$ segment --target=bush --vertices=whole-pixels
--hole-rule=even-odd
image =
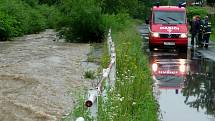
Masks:
[[[61,2],[61,0],[39,0],[39,4],[45,4],[52,5],[57,4]]]
[[[68,2],[63,3],[68,5],[64,5],[62,6],[64,7],[60,9],[66,11],[65,14],[68,18],[66,18],[65,22],[68,23],[65,30],[64,29],[64,34],[66,38],[69,42],[99,42],[103,39],[105,31],[105,29],[102,19],[101,9],[96,1],[97,0],[72,0],[69,2]],[[65,7],[70,7],[68,8],[64,8]]]
[[[60,12],[57,8],[53,6],[43,5],[39,5],[37,0],[0,0],[0,25],[1,23],[0,31],[1,31],[0,35],[0,39],[3,40],[7,39],[11,37],[21,36],[25,34],[36,33],[45,29],[46,28],[56,28],[60,20],[63,18],[61,13]]]
[[[206,16],[207,14],[207,10],[206,9],[201,7],[196,6],[194,7],[187,7],[187,16],[189,20],[192,20],[192,17],[198,15],[202,17]]]
[[[130,23],[131,18],[130,18],[129,14],[125,13],[119,13],[115,15],[115,14],[110,15],[108,14],[103,15],[102,20],[103,18],[103,22],[106,28],[107,31],[109,28],[113,28],[111,29],[115,31],[119,31],[121,30],[132,23]]]
[[[7,15],[11,18],[15,19],[17,24],[17,27],[16,25],[15,29],[19,29],[16,34],[14,34],[12,35],[18,36],[22,35],[26,33],[30,33],[31,29],[31,26],[28,24],[35,22],[33,21],[37,19],[35,19],[30,17],[32,13],[31,11],[32,11],[31,7],[27,4],[24,2],[15,0],[7,1],[2,0],[1,2],[0,0],[0,11],[1,11]],[[13,22],[12,24],[14,24]]]
[[[45,29],[47,25],[45,17],[40,14],[39,11],[35,10],[37,9],[31,9],[33,10],[29,11],[29,16],[28,14],[29,18],[29,22],[28,25],[27,25],[29,29],[26,31],[29,33],[36,33],[40,31]]]
[[[102,5],[101,3],[103,13],[114,14],[123,13],[121,12],[126,13],[127,13],[131,16],[135,18],[145,18],[146,16],[145,12],[149,12],[149,8],[153,5],[147,1],[148,2],[141,0],[102,0]]]
[[[58,28],[56,27],[61,26],[60,24],[59,26],[60,20],[61,22],[63,18],[64,18],[62,13],[61,13],[59,9],[58,9],[54,6],[49,6],[45,4],[43,5],[38,5],[36,8],[45,19],[46,24],[47,28]]]
[[[34,7],[38,5],[38,0],[21,0],[23,1],[32,7]]]
[[[19,34],[21,30],[19,29],[15,29],[19,27],[16,26],[19,25],[17,21],[15,21],[17,20],[9,16],[2,12],[0,12],[0,40],[7,40],[9,38],[13,36],[15,36],[19,35]]]
[[[1,0],[0,3],[0,11],[6,15],[10,18],[11,18],[15,19],[17,24],[18,24],[15,28],[15,29],[19,29],[21,31],[16,31],[19,32],[14,35],[18,36],[23,35],[26,31],[27,26],[28,22],[28,13],[27,13],[29,9],[29,6],[23,2],[21,1],[18,2],[17,0],[5,1],[7,0]]]

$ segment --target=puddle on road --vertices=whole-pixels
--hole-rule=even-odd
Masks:
[[[179,53],[175,51],[168,51],[162,50],[151,52],[149,51],[148,46],[147,35],[144,34],[147,30],[143,24],[139,29],[143,39],[143,52],[149,55],[149,60],[152,72],[153,79],[154,83],[154,93],[160,107],[160,120],[163,121],[215,121],[215,62],[211,60],[204,58],[199,51],[193,50],[188,49],[188,53]],[[209,52],[205,54],[207,54],[214,55]]]
[[[215,120],[215,72],[214,74],[215,68],[215,62],[208,59],[202,58],[198,53],[194,54],[189,49],[187,54],[175,52],[154,52],[150,53],[150,63],[152,70],[152,74],[154,82],[154,91],[160,107],[161,120],[164,121],[210,121]]]

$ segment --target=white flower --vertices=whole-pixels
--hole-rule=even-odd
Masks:
[[[119,94],[116,95],[119,97],[121,97],[121,95]]]
[[[119,100],[122,102],[124,98],[125,97],[121,97]]]
[[[136,102],[133,102],[132,105],[136,105]]]

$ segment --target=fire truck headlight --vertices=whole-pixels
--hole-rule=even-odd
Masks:
[[[157,63],[153,63],[152,66],[153,73],[154,72],[156,72],[158,68],[158,67]]]
[[[160,36],[158,32],[153,32],[152,35],[152,37],[159,37]]]
[[[181,64],[179,68],[181,73],[184,73],[186,69],[186,66],[183,64]]]
[[[180,36],[180,38],[187,38],[187,34],[186,33],[182,33]]]

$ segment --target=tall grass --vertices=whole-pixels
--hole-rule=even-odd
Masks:
[[[211,41],[215,42],[215,31],[213,31],[210,38]],[[215,30],[215,27],[211,28],[214,30]]]
[[[131,21],[134,21],[128,18],[126,19],[121,19],[123,24],[118,24],[119,26],[112,26],[112,36],[116,46],[117,59],[116,64],[117,62],[117,76],[115,88],[107,89],[107,98],[100,96],[98,100],[99,102],[97,120],[100,121],[157,121],[158,119],[157,113],[158,109],[158,106],[153,96],[152,89],[152,81],[150,71],[148,67],[148,61],[147,57],[143,54],[142,50],[142,46],[141,37],[138,31],[137,32],[136,24]],[[79,116],[83,116],[87,118],[87,121],[91,121],[88,110],[85,108],[79,108],[74,109],[74,112],[79,112]],[[109,61],[106,51],[103,59],[102,64],[103,68],[107,68],[107,65]],[[113,21],[112,25],[117,25],[117,21],[113,20],[119,17],[124,15],[116,15],[108,17],[113,18],[109,21]],[[82,107],[84,102],[80,102]]]
[[[86,120],[84,121],[93,121],[93,119],[90,115],[90,113],[88,109],[86,107],[83,102],[84,102],[86,97],[85,96],[81,96],[83,97],[80,97],[76,104],[73,112],[72,112],[67,116],[62,118],[62,121],[75,121],[77,117],[82,117]]]
[[[108,94],[108,98],[105,104],[100,104],[99,115],[99,121],[157,121],[157,105],[152,93],[152,89],[151,87],[152,83],[149,69],[148,68],[148,62],[147,58],[143,54],[141,47],[141,39],[139,35],[135,26],[126,26],[123,30],[113,33],[113,40],[115,41],[117,53],[117,79],[115,88],[110,90]],[[135,24],[130,24],[133,25]]]
[[[212,22],[212,30],[211,39],[214,43],[215,41],[215,16],[213,16],[213,19],[212,17],[210,21]]]

